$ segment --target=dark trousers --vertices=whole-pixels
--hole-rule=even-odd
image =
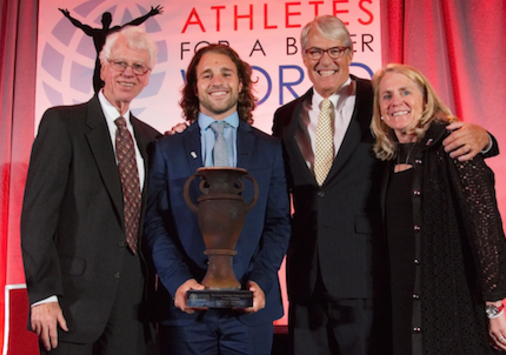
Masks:
[[[302,304],[295,302],[291,302],[289,315],[290,319],[289,326],[293,354],[298,355],[308,354],[331,355],[363,355],[372,354],[371,334],[374,314],[372,300],[366,299],[341,299],[332,301],[321,300],[307,304]]]
[[[125,253],[123,266],[118,280],[111,280],[111,282],[118,282],[118,286],[113,307],[109,316],[108,322],[100,337],[95,342],[83,344],[59,341],[58,347],[52,351],[48,352],[41,348],[41,354],[60,355],[140,355],[146,354],[146,341],[144,324],[140,321],[139,314],[140,303],[142,299],[143,287],[143,278],[139,256],[135,256],[125,248]],[[58,334],[62,334],[61,329]]]
[[[238,317],[220,310],[211,310],[207,311],[202,311],[196,321],[184,326],[174,326],[160,325],[159,330],[159,340],[162,355],[184,354],[189,355],[193,354],[198,355],[229,355],[233,354],[256,355],[266,355],[271,354],[272,343],[273,339],[273,324],[270,323],[252,327],[244,324]]]

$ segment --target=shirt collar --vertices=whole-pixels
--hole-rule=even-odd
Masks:
[[[348,95],[348,87],[353,84],[350,76],[347,80],[335,93],[328,97],[328,99],[330,99],[335,109],[337,106],[338,101],[341,95]],[[312,107],[315,107],[320,108],[320,104],[325,99],[315,90],[313,90],[312,103]]]
[[[100,90],[98,96],[98,98],[105,116],[108,121],[113,121],[117,119],[118,117],[123,116],[126,120],[128,122],[129,122],[130,114],[130,108],[122,115],[119,112],[116,107],[113,106],[107,99],[104,94],[102,90]]]
[[[218,121],[213,118],[201,112],[199,112],[198,121],[199,126],[201,130],[206,130],[213,122]],[[237,110],[223,120],[235,129],[239,126],[239,118]]]

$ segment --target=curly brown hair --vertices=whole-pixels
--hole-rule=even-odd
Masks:
[[[183,96],[179,103],[183,111],[183,115],[188,121],[192,122],[198,118],[199,110],[199,100],[197,94],[197,67],[204,54],[212,52],[227,55],[233,61],[236,66],[240,82],[242,83],[242,89],[239,95],[237,109],[240,119],[246,122],[252,122],[252,111],[254,111],[256,99],[252,92],[252,86],[253,82],[251,78],[252,72],[251,66],[247,63],[241,60],[238,54],[231,47],[221,44],[212,44],[202,48],[197,51],[190,63],[186,72],[186,76],[185,85],[181,92]]]

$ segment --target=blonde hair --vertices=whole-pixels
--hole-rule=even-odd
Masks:
[[[408,77],[422,92],[425,104],[424,109],[420,118],[407,127],[407,134],[416,136],[418,140],[424,136],[431,123],[435,121],[450,122],[457,120],[448,107],[439,97],[432,86],[427,79],[422,73],[410,66],[401,64],[392,63],[375,73],[372,79],[374,91],[373,116],[371,124],[372,133],[376,138],[376,142],[373,149],[377,158],[384,160],[390,160],[396,156],[398,141],[392,129],[385,124],[381,118],[380,103],[380,94],[379,89],[380,83],[386,73],[399,73]]]

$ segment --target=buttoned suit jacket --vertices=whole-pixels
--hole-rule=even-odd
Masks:
[[[308,301],[315,287],[319,272],[329,298],[373,298],[376,286],[388,287],[388,282],[379,270],[386,270],[384,263],[384,252],[379,204],[379,187],[381,179],[381,162],[374,157],[372,149],[374,141],[369,128],[372,116],[373,92],[370,81],[352,77],[356,84],[356,99],[351,121],[326,179],[322,186],[318,187],[312,171],[307,165],[298,143],[307,131],[302,128],[301,118],[304,113],[304,105],[311,105],[312,88],[306,94],[278,109],[274,118],[273,135],[280,137],[282,141],[289,189],[292,195],[294,208],[291,240],[287,256],[287,277],[289,300],[302,302]]]
[[[156,142],[153,157],[153,163],[150,169],[148,207],[146,214],[145,235],[149,247],[153,254],[153,258],[160,281],[159,286],[159,311],[160,321],[166,325],[190,325],[199,315],[200,311],[190,315],[175,307],[172,298],[179,287],[186,281],[193,278],[201,282],[206,272],[208,259],[204,253],[206,249],[196,216],[185,203],[183,192],[185,183],[203,164],[201,153],[201,138],[199,124],[195,122],[182,133],[165,137]],[[266,302],[265,308],[253,314],[243,315],[237,313],[245,324],[250,325],[264,324],[281,317],[283,313],[278,276],[278,271],[287,249],[290,235],[289,206],[281,146],[279,140],[263,133],[241,121],[237,131],[237,167],[245,169],[257,181],[259,188],[259,196],[256,205],[248,212],[236,247],[237,253],[233,259],[233,267],[235,275],[244,288],[249,280],[256,281],[265,294]],[[242,194],[246,204],[253,198],[253,186],[245,179],[245,186]],[[197,177],[190,186],[189,195],[194,203],[200,194]]]
[[[61,340],[75,342],[91,342],[96,340],[103,331],[114,300],[118,277],[130,277],[120,274],[125,253],[125,235],[122,187],[109,130],[97,96],[88,102],[80,105],[52,108],[46,111],[40,123],[38,134],[33,145],[24,198],[21,223],[21,237],[26,279],[30,305],[56,294],[69,328],[69,333],[62,332],[59,336]],[[147,168],[148,162],[148,146],[160,133],[132,116],[131,120],[134,130],[134,136]],[[145,279],[138,282],[151,282],[148,270],[150,263],[141,251]],[[144,209],[146,196],[144,188],[142,196]],[[141,242],[139,249],[144,250]]]

